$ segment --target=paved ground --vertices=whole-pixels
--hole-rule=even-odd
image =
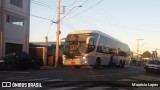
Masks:
[[[43,66],[41,70],[30,70],[24,71],[20,70],[14,71],[0,71],[0,81],[7,82],[5,81],[12,82],[23,82],[21,83],[28,82],[33,82],[42,83],[43,88],[2,88],[1,86],[0,90],[15,90],[35,90],[44,89],[44,86],[46,90],[148,90],[160,90],[159,86],[158,88],[146,87],[148,88],[140,87],[122,87],[124,84],[124,86],[133,83],[133,82],[140,83],[142,83],[138,81],[147,81],[147,83],[150,81],[154,81],[159,82],[160,80],[160,74],[152,73],[145,73],[145,69],[144,71],[143,67],[137,67],[135,66],[127,68],[119,68],[101,69],[83,68],[78,70],[70,67],[60,67],[55,69],[54,67]],[[120,87],[116,87],[119,85],[121,85]]]

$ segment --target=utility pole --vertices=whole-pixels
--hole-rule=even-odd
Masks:
[[[60,0],[58,0],[58,8],[57,21],[57,25],[56,38],[56,49],[55,62],[55,68],[57,68],[58,64],[59,50],[59,41],[60,27]]]
[[[2,32],[0,30],[0,57],[2,57],[2,48],[3,50],[2,46],[3,41],[2,37],[3,39]]]
[[[137,44],[137,63],[138,65],[139,53],[139,41],[141,40],[145,40],[143,39],[137,39],[138,43]]]
[[[44,65],[48,64],[47,63],[48,50],[48,37],[46,35],[45,40],[45,56]]]

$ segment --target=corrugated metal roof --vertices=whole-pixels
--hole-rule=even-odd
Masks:
[[[31,44],[44,46],[47,44],[44,42],[30,42]],[[56,45],[56,42],[48,42],[48,46]],[[64,44],[64,42],[61,43]]]

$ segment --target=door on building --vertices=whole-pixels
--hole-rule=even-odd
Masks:
[[[42,47],[43,48],[39,47],[38,48],[34,47],[36,48],[30,48],[29,51],[30,56],[35,57],[43,58],[44,52],[44,48]]]
[[[22,52],[23,45],[22,44],[10,43],[6,43],[5,46],[5,54],[13,53],[18,52]]]

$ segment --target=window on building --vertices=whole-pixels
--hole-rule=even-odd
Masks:
[[[23,19],[16,17],[8,15],[7,16],[6,21],[9,23],[16,25],[23,26],[24,24],[24,19]]]
[[[21,8],[23,7],[22,3],[23,5],[23,0],[10,0],[10,2],[11,4]]]

